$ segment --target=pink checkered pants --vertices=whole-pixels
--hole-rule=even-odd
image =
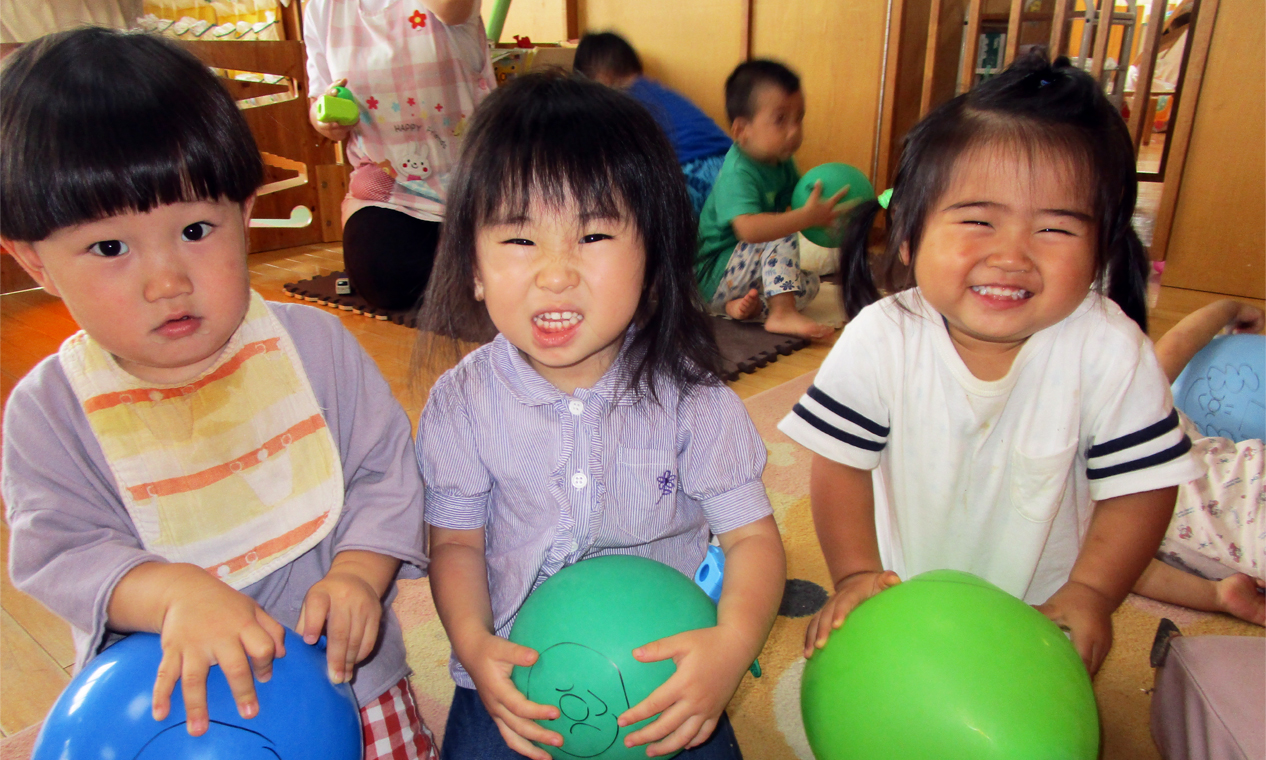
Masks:
[[[431,731],[423,724],[406,676],[360,711],[363,731],[364,751],[364,760],[438,760],[439,753]]]

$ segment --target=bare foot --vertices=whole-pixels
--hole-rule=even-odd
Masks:
[[[1255,580],[1246,574],[1239,573],[1216,582],[1216,593],[1219,605],[1222,610],[1243,620],[1261,626],[1266,625],[1266,600]]]
[[[747,294],[740,298],[734,299],[726,303],[725,308],[726,314],[733,319],[742,321],[751,319],[759,315],[761,308],[759,292],[753,287]]]
[[[765,323],[765,328],[768,332],[793,335],[814,340],[827,337],[834,332],[834,328],[828,325],[818,323],[796,311],[786,312],[771,312]]]

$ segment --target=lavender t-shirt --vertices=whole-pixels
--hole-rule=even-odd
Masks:
[[[773,514],[761,478],[766,458],[764,445],[739,398],[727,386],[702,386],[685,395],[668,381],[657,385],[658,401],[643,387],[628,391],[631,370],[626,349],[595,386],[566,395],[542,378],[503,335],[474,352],[435,383],[419,424],[416,452],[426,486],[426,521],[433,526],[458,530],[483,528],[495,634],[506,637],[521,606],[534,588],[560,569],[584,559],[611,554],[633,554],[663,562],[692,577],[704,556],[710,533],[723,534]],[[458,686],[474,688],[468,675],[454,657],[449,668]]]

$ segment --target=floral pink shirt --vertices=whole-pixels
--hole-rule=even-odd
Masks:
[[[320,97],[334,81],[345,78],[359,108],[360,121],[347,144],[347,157],[353,168],[344,218],[366,204],[393,208],[428,221],[442,221],[450,173],[457,160],[461,135],[476,106],[495,85],[482,24],[477,13],[461,25],[446,26],[418,0],[310,0],[305,10],[305,39],[308,51],[309,96]]]

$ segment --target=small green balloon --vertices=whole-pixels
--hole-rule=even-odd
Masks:
[[[842,163],[826,163],[813,168],[804,174],[798,182],[793,192],[792,207],[797,209],[803,206],[809,197],[816,182],[820,180],[823,184],[821,198],[825,201],[846,186],[850,187],[849,192],[844,196],[843,201],[858,199],[866,200],[875,198],[875,192],[869,180],[858,168]],[[804,237],[821,246],[831,248],[839,247],[842,242],[842,235],[830,229],[822,227],[813,227],[803,231]]]
[[[615,723],[618,716],[647,697],[677,670],[672,660],[642,664],[633,658],[632,649],[678,633],[716,625],[716,606],[691,578],[662,563],[636,556],[612,555],[584,561],[561,570],[541,584],[522,606],[508,639],[538,651],[538,660],[531,668],[516,667],[511,675],[514,684],[530,701],[559,707],[560,718],[539,724],[564,736],[562,748],[537,743],[558,760],[585,758],[608,760],[645,759],[646,746],[624,747],[624,737],[654,720],[655,716],[622,729]]]
[[[807,736],[817,760],[875,760],[893,758],[937,758],[941,760],[1095,760],[1100,736],[1096,705],[1088,672],[1065,634],[1039,611],[974,575],[942,569],[920,575],[862,602],[805,666],[800,703]]]

